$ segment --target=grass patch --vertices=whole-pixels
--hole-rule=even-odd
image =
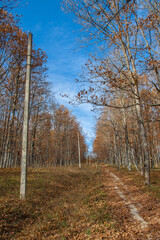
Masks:
[[[13,239],[26,239],[30,240],[43,239],[54,239],[58,240],[67,239],[100,239],[100,236],[108,229],[114,228],[114,224],[111,219],[110,214],[110,210],[108,209],[106,192],[104,190],[102,175],[100,169],[89,167],[80,169],[75,167],[62,168],[56,167],[58,168],[42,169],[37,170],[33,169],[28,169],[27,194],[27,199],[23,201],[19,200],[19,193],[20,169],[0,169],[0,239],[4,240]]]

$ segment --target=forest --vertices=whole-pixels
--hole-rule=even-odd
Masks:
[[[96,115],[95,136],[91,152],[80,121],[69,108],[57,101],[54,92],[54,86],[48,77],[48,57],[45,51],[33,44],[32,49],[32,54],[28,54],[29,44],[29,38],[32,34],[24,31],[20,22],[21,17],[16,12],[19,0],[0,0],[0,7],[0,240],[35,240],[39,239],[54,240],[160,240],[160,57],[160,0],[60,0],[62,12],[67,14],[80,26],[75,31],[79,38],[77,49],[88,49],[87,59],[76,82],[78,91],[73,97],[68,96],[68,101],[72,104],[82,105],[89,104]],[[25,88],[27,84],[28,65],[31,69],[31,79],[28,114],[29,118],[27,144],[28,148],[25,157],[27,161],[27,169],[23,162],[23,141],[26,93]],[[54,9],[56,1],[49,1]],[[28,64],[28,56],[32,64]]]
[[[65,11],[72,12],[84,29],[83,34],[85,39],[82,44],[87,44],[97,45],[98,50],[94,53],[85,65],[80,82],[85,80],[86,84],[76,97],[76,101],[81,103],[88,102],[99,107],[101,112],[96,129],[96,136],[93,146],[93,150],[100,162],[126,166],[130,171],[133,164],[146,178],[146,182],[150,183],[150,167],[160,165],[160,157],[159,140],[160,132],[159,111],[160,101],[159,97],[160,87],[159,64],[159,1],[133,2],[114,1],[113,3],[102,1],[97,2],[93,0],[87,2],[79,1],[78,5],[73,1],[63,1]],[[64,106],[58,106],[50,90],[50,84],[47,80],[47,54],[41,49],[33,49],[32,58],[32,82],[30,92],[30,117],[28,160],[29,166],[52,165],[69,165],[78,162],[78,143],[77,132],[80,136],[81,156],[84,161],[87,148],[83,134],[78,122],[68,109]],[[0,155],[0,164],[1,168],[19,166],[21,159],[21,146],[23,118],[24,89],[25,81],[27,45],[27,35],[19,26],[19,19],[11,14],[11,9],[15,6],[13,1],[1,1],[1,47],[1,61],[0,68],[1,76],[1,97],[0,116],[1,120]]]
[[[50,89],[50,84],[47,80],[47,54],[41,49],[33,49],[32,53],[31,72],[30,103],[29,120],[30,118],[29,131],[28,154],[28,166],[36,167],[45,166],[58,166],[75,164],[79,162],[78,143],[79,140],[81,159],[84,160],[87,148],[82,130],[77,120],[66,107],[57,103]],[[27,33],[23,32],[19,25],[19,19],[11,14],[11,10],[14,6],[12,1],[1,1],[0,12],[1,20],[0,29],[1,33],[0,38],[0,75],[1,73],[0,85],[1,91],[0,100],[0,168],[19,167],[21,162],[22,142],[23,111],[24,107],[24,97],[26,68],[27,48],[28,38]]]

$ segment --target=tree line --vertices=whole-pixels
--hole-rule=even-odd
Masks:
[[[88,46],[95,46],[92,50],[92,55],[84,67],[84,71],[79,81],[87,82],[85,86],[78,94],[76,98],[79,102],[89,102],[102,108],[102,113],[98,122],[96,130],[97,134],[94,143],[94,151],[102,161],[109,162],[118,166],[126,165],[130,171],[133,164],[136,166],[137,170],[144,174],[148,185],[150,182],[150,167],[159,165],[160,161],[160,147],[159,143],[160,123],[160,60],[159,56],[160,44],[160,2],[157,0],[150,0],[138,1],[132,0],[128,1],[124,0],[82,0],[78,1],[74,0],[64,0],[63,3],[66,10],[74,15],[80,25],[82,25],[83,45]]]
[[[84,160],[86,150],[87,150],[83,134],[79,124],[76,119],[66,107],[60,106],[56,102],[49,89],[51,84],[47,81],[47,54],[41,49],[33,49],[32,54],[31,73],[30,106],[29,118],[30,120],[28,149],[28,166],[45,166],[77,164],[79,160],[78,157],[78,139],[77,134],[79,134],[79,140],[81,155],[81,160]],[[0,4],[0,91],[0,167],[19,167],[21,162],[22,140],[23,112],[26,68],[27,44],[27,33],[22,30],[19,25],[19,18],[12,14],[12,10],[15,6],[15,1],[7,0],[3,0]]]

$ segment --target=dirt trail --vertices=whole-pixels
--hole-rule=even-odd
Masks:
[[[156,199],[150,196],[141,189],[134,185],[133,181],[126,176],[122,175],[121,173],[117,172],[110,168],[104,168],[104,182],[107,192],[109,199],[109,203],[113,213],[113,218],[118,223],[118,227],[120,231],[116,233],[115,239],[134,239],[141,240],[146,239],[160,240],[160,202]]]

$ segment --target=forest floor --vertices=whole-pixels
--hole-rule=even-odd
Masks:
[[[87,166],[80,169],[73,167],[61,167],[45,169],[29,169],[28,173],[27,196],[27,200],[19,200],[19,191],[20,169],[0,169],[0,239],[3,240],[15,239],[20,240],[36,240],[40,239],[55,240],[100,240],[104,239],[137,240],[145,240],[149,239],[160,240],[160,169],[152,170],[151,175],[152,183],[150,187],[144,185],[144,179],[135,172],[129,172],[124,169],[120,170],[106,166],[95,167],[91,166]]]

